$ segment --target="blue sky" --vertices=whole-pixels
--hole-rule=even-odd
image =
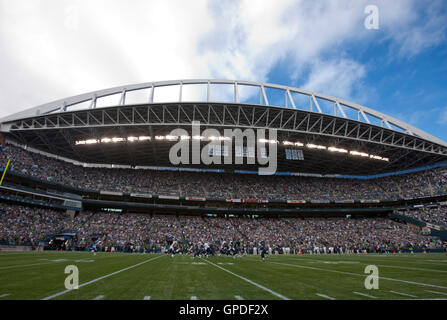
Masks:
[[[250,80],[288,85],[335,96],[361,104],[398,118],[447,141],[447,2],[442,0],[432,1],[402,0],[391,1],[381,0],[310,1],[302,0],[252,1],[138,1],[97,0],[89,1],[61,0],[0,0],[0,91],[2,95],[0,106],[0,117],[50,101],[86,92],[120,85],[161,80],[191,78],[216,78]],[[369,5],[376,5],[379,11],[379,30],[365,29],[365,7]]]

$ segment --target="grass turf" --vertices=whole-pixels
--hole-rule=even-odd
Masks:
[[[194,297],[200,300],[233,300],[237,299],[256,300],[289,299],[304,300],[335,299],[339,300],[418,299],[447,299],[447,254],[357,255],[278,255],[268,256],[264,263],[259,256],[245,256],[238,258],[219,256],[201,259],[183,255],[178,255],[173,258],[167,255],[151,255],[111,253],[59,252],[8,253],[2,252],[0,256],[0,300],[9,299],[64,299],[89,300],[99,297],[103,299],[140,300],[146,297],[156,300],[182,299],[188,300]],[[68,275],[64,273],[66,265],[76,265],[79,270],[79,283],[81,287],[77,290],[66,290],[63,283]],[[379,270],[379,289],[366,290],[364,284],[367,275],[364,268],[368,265],[376,265]]]

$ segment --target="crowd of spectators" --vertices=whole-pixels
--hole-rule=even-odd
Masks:
[[[411,210],[400,211],[400,213],[406,215],[415,219],[419,220],[436,225],[441,226],[447,227],[447,207],[437,206],[439,207],[428,207]]]
[[[9,205],[5,203],[0,203],[0,244],[9,245],[32,245],[36,246],[41,240],[45,240],[47,234],[51,234],[56,230],[62,230],[70,227],[69,223],[70,221],[68,215],[62,211],[29,207],[14,205]]]
[[[255,247],[259,248],[263,246],[279,251],[283,248],[290,248],[292,252],[313,253],[320,253],[337,252],[352,253],[365,250],[369,252],[386,251],[398,251],[404,249],[416,248],[445,247],[447,243],[437,241],[404,224],[398,223],[386,218],[358,218],[352,219],[340,218],[228,218],[206,218],[187,219],[187,234],[192,243],[212,243],[218,248],[225,242],[239,243],[248,251]]]
[[[266,247],[281,252],[285,247],[293,253],[318,253],[341,252],[345,253],[391,251],[416,249],[447,248],[447,243],[422,234],[420,229],[385,218],[271,218],[186,216],[93,212],[83,212],[72,214],[46,209],[7,204],[0,205],[0,243],[14,245],[38,245],[54,236],[70,231],[75,235],[70,249],[86,250],[96,243],[101,250],[121,251],[130,249],[134,251],[155,251],[165,249],[174,242],[178,243],[183,250],[187,251],[198,244],[209,243],[217,252],[226,244],[236,246],[243,252],[252,253],[255,248]]]
[[[123,214],[96,212],[82,212],[76,215],[70,215],[61,211],[12,205],[1,203],[0,208],[0,244],[22,244],[36,246],[53,234],[66,230],[72,230],[76,235],[75,245],[83,250],[96,241],[103,248],[125,248],[158,250],[177,240],[185,248],[198,243],[210,243],[218,250],[224,244],[236,244],[247,252],[263,245],[280,250],[285,246],[295,252],[323,252],[334,250],[349,252],[360,250],[373,251],[406,248],[418,248],[441,247],[445,244],[423,235],[417,230],[385,218],[364,219],[320,218],[305,219],[295,218],[236,218],[185,216],[167,216],[140,214]],[[131,192],[143,192],[151,194],[216,198],[324,200],[346,200],[375,199],[388,200],[447,194],[447,168],[441,168],[414,173],[367,180],[287,176],[270,176],[121,169],[86,168],[34,153],[10,145],[0,150],[0,166],[5,167],[7,160],[11,160],[10,170],[44,180],[86,189]],[[446,211],[441,207],[407,211],[406,214],[420,220],[439,225],[447,225]]]
[[[0,166],[5,167],[7,160],[11,160],[11,169],[17,172],[44,180],[85,189],[128,192],[138,192],[162,195],[216,198],[267,199],[323,200],[390,200],[447,194],[447,168],[440,168],[413,173],[366,180],[352,179],[287,176],[262,176],[242,174],[189,172],[100,168],[86,168],[31,152],[8,144],[0,153]]]

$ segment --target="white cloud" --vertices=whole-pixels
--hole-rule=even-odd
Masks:
[[[439,111],[439,116],[437,122],[438,124],[447,125],[447,105],[446,107],[442,108],[440,112]]]
[[[8,9],[0,13],[2,27],[0,31],[0,69],[9,73],[2,72],[0,90],[5,93],[10,109],[2,106],[1,115],[5,115],[14,111],[67,96],[99,89],[120,85],[149,81],[196,77],[204,77],[208,75],[208,66],[202,63],[196,50],[200,38],[211,26],[205,0],[191,3],[183,1],[161,2],[133,1],[130,7],[127,2],[117,1],[18,1],[10,2],[2,1],[2,6]],[[77,11],[77,29],[73,30],[67,27],[67,20],[71,20],[72,7]]]
[[[431,20],[419,24],[416,0],[402,2],[381,0],[375,1],[380,10],[380,31],[373,31],[364,29],[364,8],[370,1],[307,1],[303,0],[257,1],[148,1],[134,0],[130,2],[107,0],[86,1],[74,0],[49,1],[0,0],[0,90],[2,94],[1,116],[56,99],[113,86],[150,81],[189,78],[219,78],[268,81],[269,72],[280,62],[286,62],[290,83],[303,83],[307,89],[338,96],[358,98],[359,83],[367,76],[367,67],[349,56],[350,46],[367,44],[371,41],[391,39],[402,54],[416,54],[440,41],[443,32],[434,32],[441,23],[442,14],[438,14],[435,5],[429,6],[428,12]],[[178,95],[178,90],[174,89],[161,96]],[[189,94],[190,100],[198,93],[194,92]]]
[[[447,28],[447,13],[443,7],[446,4],[441,0],[425,3],[419,7],[414,3],[404,7],[396,8],[404,11],[394,10],[386,10],[385,17],[391,21],[387,27],[387,37],[393,40],[392,49],[401,57],[411,57],[416,55],[426,49],[439,44],[444,41]],[[397,2],[392,2],[391,6]]]
[[[342,59],[337,61],[322,62],[318,62],[313,65],[311,69],[312,69],[307,82],[303,85],[303,89],[306,89],[319,92],[323,92],[327,94],[352,100],[353,90],[361,86],[360,80],[365,76],[365,67],[362,65],[352,60]]]

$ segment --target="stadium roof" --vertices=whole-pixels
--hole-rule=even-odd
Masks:
[[[447,160],[447,143],[409,124],[364,106],[341,99],[318,93],[280,85],[245,81],[203,79],[154,82],[110,88],[66,98],[25,110],[0,119],[1,130],[10,139],[49,153],[86,163],[107,163],[136,165],[169,166],[168,154],[173,142],[155,138],[168,135],[173,128],[191,128],[192,121],[199,121],[203,129],[215,128],[222,133],[225,128],[277,129],[278,133],[279,171],[350,174],[373,174],[413,168]],[[288,147],[303,151],[304,160],[287,160],[283,154]],[[114,137],[125,138],[121,143],[75,144],[79,141],[109,139]],[[151,137],[144,142],[127,141],[127,137],[143,137]],[[225,168],[241,170],[241,166],[221,165]],[[299,141],[299,146],[285,144]],[[320,146],[326,148],[313,148],[308,145]],[[341,153],[336,151],[345,149],[348,153]],[[243,169],[251,169],[248,164]]]

